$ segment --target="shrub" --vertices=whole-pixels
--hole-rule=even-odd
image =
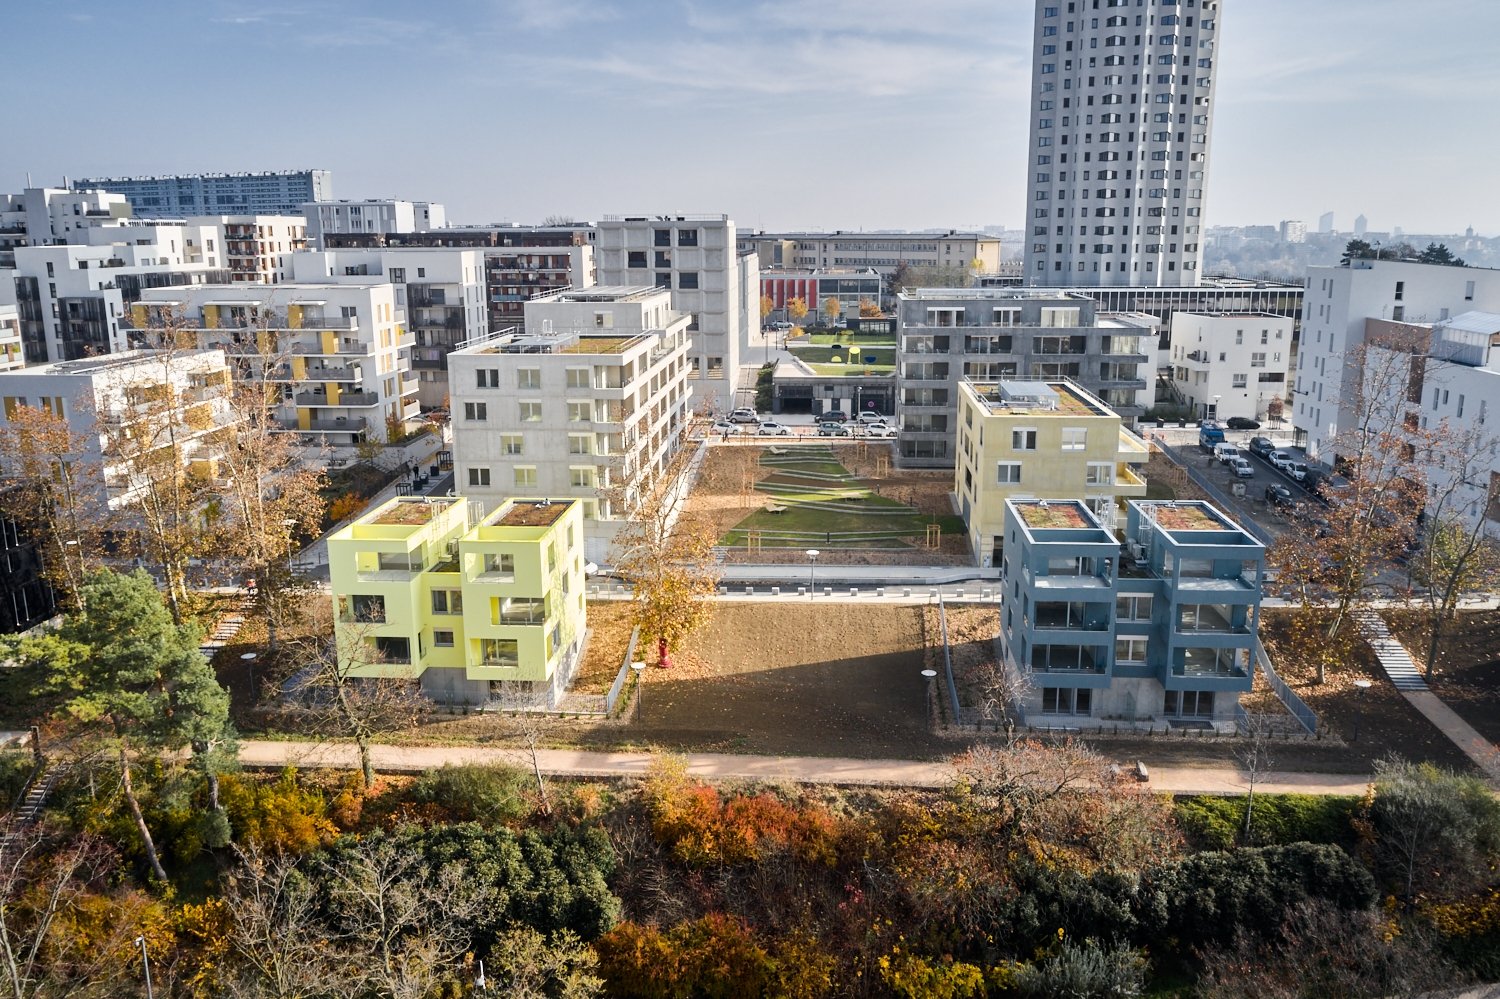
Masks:
[[[1255,797],[1251,836],[1251,845],[1287,845],[1298,842],[1328,843],[1351,849],[1357,840],[1352,820],[1360,807],[1360,799],[1352,796],[1323,796],[1292,794],[1260,794]],[[1246,799],[1214,796],[1196,796],[1179,799],[1174,806],[1175,818],[1189,842],[1196,849],[1225,850],[1237,845],[1243,828]]]
[[[969,999],[986,995],[985,973],[979,966],[947,958],[936,960],[905,952],[899,945],[893,948],[892,953],[881,957],[878,964],[882,981],[898,996],[908,999]]]
[[[1145,982],[1147,963],[1142,952],[1126,947],[1107,947],[1092,939],[1077,944],[1062,938],[1053,953],[1021,969],[1016,976],[1016,990],[1027,999],[1047,999],[1064,995],[1073,999],[1125,999],[1141,995]]]
[[[272,852],[305,853],[331,841],[338,832],[329,817],[327,804],[320,791],[301,785],[294,769],[288,768],[273,782],[262,781],[249,776],[230,774],[222,776],[220,782],[220,801],[229,817],[232,830],[238,842]]]
[[[776,973],[775,962],[742,921],[722,914],[711,914],[665,931],[624,922],[595,943],[608,994],[619,999],[673,999],[689,996],[705,999],[733,999],[766,995]]]
[[[0,807],[9,807],[16,802],[19,796],[24,789],[35,765],[34,758],[30,751],[8,750],[0,752]]]
[[[470,765],[446,765],[441,768],[424,772],[412,786],[410,794],[415,802],[440,806],[454,821],[475,822],[487,826],[504,825],[525,817],[530,812],[524,796],[524,775],[516,769],[502,766]]]
[[[1371,837],[1368,852],[1376,873],[1388,887],[1407,897],[1418,894],[1461,895],[1487,883],[1500,857],[1500,805],[1480,778],[1455,774],[1429,764],[1414,764],[1388,759],[1378,764],[1375,790],[1359,818]]]

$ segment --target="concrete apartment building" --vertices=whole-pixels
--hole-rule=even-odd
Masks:
[[[340,667],[353,677],[393,677],[416,680],[429,698],[447,704],[555,707],[574,671],[587,622],[581,516],[578,502],[504,498],[487,515],[483,505],[461,498],[395,498],[329,537],[330,578]]]
[[[75,191],[101,189],[124,196],[131,204],[135,217],[176,219],[207,215],[301,215],[304,203],[332,200],[332,173],[323,169],[279,172],[231,173],[78,179],[69,186]]]
[[[189,225],[214,225],[219,229],[224,261],[232,282],[278,284],[293,280],[292,255],[307,248],[306,225],[301,216],[269,215],[223,215],[187,219]]]
[[[1155,344],[1150,340],[1155,323],[1150,315],[1099,315],[1094,299],[1079,293],[1007,288],[939,289],[910,290],[897,295],[898,343],[896,358],[898,389],[899,463],[906,467],[954,467],[958,385],[963,380],[1073,380],[1132,425],[1149,404]]]
[[[739,236],[739,251],[756,254],[760,270],[871,268],[883,277],[892,276],[899,268],[952,269],[978,274],[995,274],[1001,270],[1001,239],[980,233],[943,230],[930,232],[844,232],[747,233]]]
[[[1250,691],[1260,650],[1258,628],[1266,550],[1255,538],[1207,503],[1130,500],[1123,545],[1081,500],[1007,500],[999,646],[1002,663],[1019,681],[1019,711],[1026,724],[1093,728],[1106,725],[1167,724],[1235,731],[1239,695]]]
[[[13,282],[26,363],[36,364],[108,354],[129,348],[121,320],[146,289],[173,286],[197,286],[230,281],[219,230],[214,226],[163,225],[159,226],[98,226],[74,233],[88,242],[71,245],[27,246],[15,250],[15,269],[7,275]]]
[[[63,188],[26,188],[18,195],[0,195],[0,268],[14,267],[14,249],[23,246],[41,246],[80,241],[79,233],[95,226],[117,224],[132,217],[131,207],[123,195],[99,190],[74,191]]]
[[[0,286],[0,371],[14,370],[23,366],[25,362],[21,333],[21,327],[18,306],[12,302],[5,302],[5,289]]]
[[[809,310],[807,321],[828,318],[823,312],[824,305],[830,298],[839,300],[842,316],[858,316],[859,304],[867,302],[879,305],[884,297],[884,279],[872,268],[782,268],[760,271],[760,294],[771,299],[773,315],[786,320],[791,318],[786,312],[788,301],[800,298]]]
[[[183,473],[217,476],[216,435],[231,424],[228,393],[230,370],[223,350],[178,351],[129,350],[105,356],[35,365],[0,373],[0,425],[9,424],[21,407],[43,410],[65,419],[69,431],[84,443],[77,460],[98,470],[91,480],[97,494],[89,499],[101,509],[120,509],[140,498],[146,478],[158,473],[156,468],[140,468],[117,454],[113,439],[141,420],[151,423],[151,433],[161,433],[164,424],[172,423],[174,443],[179,447]]]
[[[479,249],[483,252],[490,330],[524,325],[526,301],[569,288],[588,288],[596,283],[591,229],[584,227],[531,227],[501,226],[481,229],[453,228],[422,232],[355,234],[327,234],[324,241],[327,248],[432,247]]]
[[[753,399],[753,387],[742,394],[739,387],[741,357],[748,347],[750,329],[759,330],[759,271],[755,256],[738,253],[735,223],[725,215],[606,216],[598,225],[595,252],[598,284],[605,286],[644,286],[671,289],[673,309],[690,317],[690,377],[695,405],[709,404],[715,411],[726,412]]]
[[[355,457],[359,442],[388,442],[392,429],[419,415],[416,380],[411,376],[411,334],[404,329],[404,315],[395,303],[395,288],[387,283],[300,282],[276,286],[235,284],[150,289],[131,309],[129,328],[145,331],[171,324],[195,334],[201,347],[222,349],[229,357],[236,380],[267,381],[281,393],[275,415],[284,432],[297,435],[310,460],[347,461]]]
[[[579,499],[584,521],[588,558],[595,562],[609,562],[609,547],[635,502],[634,482],[665,470],[678,448],[692,404],[690,317],[675,310],[667,288],[598,286],[592,289],[562,292],[528,303],[525,331],[498,334],[450,354],[453,452],[457,487],[463,495],[488,502],[517,493]]]
[[[396,305],[406,313],[406,332],[412,337],[411,366],[418,385],[418,402],[424,410],[444,406],[449,392],[448,356],[459,344],[486,335],[490,329],[487,317],[484,262],[478,250],[451,248],[390,248],[313,251],[296,255],[294,273],[299,282],[329,281],[344,284],[389,283],[395,286]]]
[[[1127,497],[1145,497],[1146,483],[1140,469],[1150,457],[1146,443],[1123,426],[1120,417],[1094,396],[1070,382],[964,381],[958,387],[957,456],[954,491],[968,528],[971,549],[983,568],[1000,566],[1005,536],[1006,501],[1013,498],[1067,499],[1081,496],[1105,527],[1113,528],[1119,503]]]
[[[437,203],[389,199],[366,200],[310,201],[301,205],[297,212],[305,218],[308,239],[313,249],[329,249],[325,238],[331,234],[354,234],[423,232],[443,228],[446,224],[445,206]]]
[[[1432,325],[1469,311],[1500,313],[1500,271],[1383,260],[1354,260],[1344,265],[1309,268],[1295,374],[1292,415],[1297,444],[1307,449],[1308,457],[1331,465],[1333,441],[1354,425],[1354,416],[1343,396],[1351,388],[1370,320]]]
[[[1203,219],[1209,167],[1219,9],[1217,0],[1144,6],[1123,0],[1103,0],[1098,7],[1061,0],[1037,0],[1032,74],[1025,274],[1027,285],[1179,286],[1196,284],[1200,276]]]
[[[1180,398],[1202,419],[1226,419],[1238,416],[1263,421],[1273,399],[1286,400],[1292,354],[1293,320],[1267,314],[1223,314],[1177,313],[1172,319],[1171,380]]]

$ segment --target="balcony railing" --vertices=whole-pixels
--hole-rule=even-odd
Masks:
[[[304,427],[299,425],[297,421],[278,420],[278,429],[283,432],[333,432],[362,433],[367,427],[368,421],[362,417],[313,419]]]
[[[358,321],[356,317],[332,316],[309,316],[305,314],[300,319],[300,329],[307,330],[345,330],[352,331],[358,329]]]

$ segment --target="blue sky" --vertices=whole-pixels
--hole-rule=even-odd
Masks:
[[[534,221],[552,213],[591,219],[608,212],[727,212],[741,225],[763,229],[1023,225],[1032,4],[1026,0],[435,0],[420,4],[379,0],[142,0],[131,2],[13,0],[5,6],[7,138],[0,146],[0,190],[76,176],[307,167],[332,169],[337,197],[400,197],[442,201],[455,222]],[[1343,229],[1362,211],[1375,229],[1500,232],[1500,201],[1493,190],[1500,139],[1500,62],[1493,57],[1500,7],[1491,0],[1224,0],[1208,224],[1262,223],[1335,211]]]

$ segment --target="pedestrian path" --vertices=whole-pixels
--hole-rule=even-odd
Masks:
[[[1374,610],[1364,610],[1355,613],[1353,617],[1361,632],[1376,655],[1382,667],[1396,688],[1403,693],[1427,691],[1428,687],[1407,650],[1390,633],[1383,618]]]
[[[1442,732],[1491,779],[1500,780],[1500,751],[1429,689],[1410,654],[1391,634],[1383,618],[1374,609],[1355,613],[1354,620],[1393,684],[1406,700]]]

